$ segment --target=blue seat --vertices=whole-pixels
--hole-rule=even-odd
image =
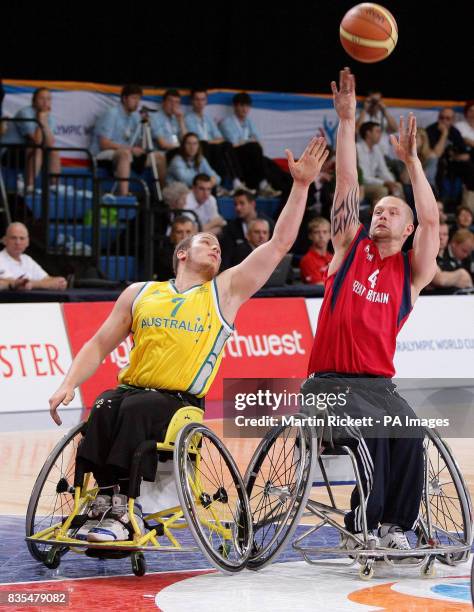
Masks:
[[[228,220],[232,220],[236,217],[235,213],[234,204],[233,198],[229,197],[222,197],[217,199],[218,209],[220,214],[224,219]]]
[[[257,210],[259,213],[263,213],[271,218],[275,218],[279,208],[280,204],[280,200],[277,198],[257,198],[256,203]]]
[[[101,272],[110,280],[116,280],[120,281],[129,280],[136,280],[137,276],[136,272],[135,257],[115,256],[101,256],[99,264]]]
[[[135,218],[137,213],[138,202],[135,196],[117,196],[110,194],[106,194],[102,196],[100,203],[102,207],[107,207],[109,206],[115,208],[117,212],[117,218],[121,221],[129,221]]]
[[[280,206],[280,200],[277,198],[259,198],[256,199],[256,207],[258,213],[262,213],[274,219]],[[234,201],[232,197],[222,197],[217,199],[219,212],[224,219],[228,220],[232,220],[236,218],[234,206]]]
[[[89,210],[92,210],[93,204],[92,192],[88,190],[72,190],[62,194],[50,193],[49,200],[49,220],[61,219],[60,221],[72,219],[82,219]],[[34,194],[29,194],[25,196],[25,203],[32,212],[35,219],[41,218],[41,191],[37,189]]]
[[[49,245],[63,244],[70,241],[79,242],[92,246],[92,228],[90,225],[78,224],[77,225],[60,223],[51,223],[49,226]],[[126,226],[121,223],[119,227],[114,226],[108,227],[101,227],[100,232],[100,239],[101,245],[105,245],[109,242],[115,241],[119,232]]]

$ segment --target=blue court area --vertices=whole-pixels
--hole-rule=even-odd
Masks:
[[[64,556],[58,569],[48,569],[30,557],[24,541],[24,517],[0,516],[0,598],[16,593],[28,597],[38,593],[45,594],[64,593],[68,598],[68,605],[55,606],[56,609],[83,610],[88,612],[108,610],[135,611],[158,610],[164,612],[208,612],[213,609],[228,612],[270,612],[321,610],[333,612],[383,610],[395,612],[425,612],[429,611],[462,612],[471,610],[469,576],[471,560],[455,567],[437,565],[436,575],[428,579],[420,577],[420,573],[413,568],[396,568],[378,565],[374,578],[367,583],[358,577],[358,566],[347,567],[340,565],[315,567],[307,564],[289,547],[276,563],[258,572],[244,571],[235,575],[226,575],[215,571],[201,553],[147,553],[147,574],[142,577],[133,576],[129,558],[100,560],[69,552]],[[338,534],[330,528],[324,528],[307,543],[335,546]],[[21,611],[47,609],[42,606],[10,605],[5,609]],[[183,545],[194,546],[190,532],[185,529],[178,537]],[[300,526],[295,535],[299,536],[308,526]]]
[[[60,566],[57,570],[50,570],[30,556],[24,540],[25,518],[16,516],[0,516],[0,568],[1,582],[8,583],[48,580],[59,575],[65,578],[78,578],[102,576],[115,576],[131,574],[130,558],[100,560],[69,552],[62,558]],[[200,552],[192,553],[188,552],[178,553],[171,552],[155,553],[146,553],[147,573],[169,571],[193,570],[202,569],[214,569],[207,560]],[[323,536],[319,535],[313,542],[318,545],[336,545],[338,537],[334,530],[326,529]],[[278,562],[300,561],[302,557],[289,547],[279,558]],[[191,534],[188,530],[184,530],[176,536],[183,546],[196,546]],[[296,534],[302,533],[308,527],[299,527]]]

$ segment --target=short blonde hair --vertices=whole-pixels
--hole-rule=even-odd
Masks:
[[[323,225],[330,229],[330,223],[326,218],[322,217],[317,217],[309,221],[308,226],[308,232],[310,232],[318,227]]]
[[[457,244],[460,244],[464,242],[469,240],[472,243],[474,243],[474,233],[467,229],[458,229],[453,235],[451,239],[451,242],[453,242]]]

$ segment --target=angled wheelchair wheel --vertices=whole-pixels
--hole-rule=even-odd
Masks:
[[[32,536],[54,525],[60,525],[72,512],[74,505],[74,483],[75,461],[78,446],[82,438],[84,423],[80,423],[69,431],[55,446],[48,457],[37,478],[29,501],[26,518],[26,536]],[[30,553],[36,560],[46,562],[48,553],[51,549],[50,545],[27,540],[27,546]],[[88,484],[88,488],[95,488],[95,482],[90,475]],[[58,558],[66,551],[66,547],[57,551]]]
[[[275,560],[282,553],[292,536],[304,511],[312,485],[312,478],[317,457],[316,437],[312,435],[312,429],[306,426],[278,426],[267,433],[258,446],[247,469],[244,480],[252,514],[253,526],[253,538],[252,551],[247,565],[249,569],[258,570]]]
[[[418,533],[422,542],[427,542],[430,533],[435,543],[440,546],[446,547],[463,545],[470,546],[472,542],[472,506],[469,492],[459,467],[449,447],[436,431],[428,429],[425,432],[425,484],[418,523]],[[464,561],[469,557],[469,549],[464,552],[456,552],[437,555],[438,560],[449,565],[455,565]]]
[[[231,455],[219,438],[206,426],[194,423],[190,423],[181,430],[176,438],[174,454],[174,466],[178,495],[183,513],[190,530],[203,553],[214,566],[227,573],[236,573],[245,567],[250,552],[252,537],[252,525],[249,505],[241,475]]]
[[[474,604],[474,558],[473,556],[471,567],[471,577],[470,581],[471,593],[471,599]]]

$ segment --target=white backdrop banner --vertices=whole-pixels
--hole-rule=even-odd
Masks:
[[[474,296],[422,296],[417,301],[412,312],[397,339],[397,347],[394,361],[397,377],[406,378],[474,378]],[[315,298],[306,300],[313,336],[316,328],[319,311],[323,300]]]
[[[337,121],[331,97],[326,95],[292,94],[251,92],[253,103],[251,117],[259,131],[266,155],[272,158],[285,158],[284,149],[289,147],[295,155],[300,155],[312,135],[324,132],[329,143],[334,146]],[[42,85],[50,87],[53,92],[53,112],[57,122],[56,145],[62,147],[75,147],[88,148],[94,123],[99,115],[109,106],[118,103],[120,87],[86,83],[41,82],[6,80],[4,84],[6,92],[3,108],[3,115],[12,116],[21,108],[31,104],[31,95],[35,88]],[[387,99],[388,109],[396,118],[411,111],[415,112],[420,126],[425,126],[435,121],[440,108],[445,105],[452,106],[458,114],[458,119],[462,119],[462,102],[454,102]],[[218,122],[231,112],[231,99],[236,92],[213,90],[209,92],[208,112]],[[145,89],[143,103],[149,108],[158,108],[164,91],[156,89]],[[189,96],[183,95],[184,108],[189,109]],[[75,157],[69,151],[64,157]]]
[[[44,303],[46,304],[0,304],[0,412],[11,412],[47,410],[49,398],[62,382],[71,364],[71,353],[62,315],[60,304]],[[80,392],[76,390],[76,396],[68,407],[73,408],[83,407]]]

